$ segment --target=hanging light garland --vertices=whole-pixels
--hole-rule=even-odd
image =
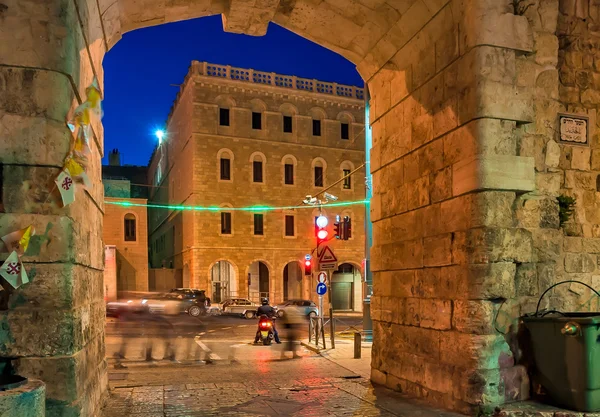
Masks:
[[[278,207],[270,206],[265,206],[231,207],[205,206],[181,205],[167,205],[147,203],[136,203],[128,201],[105,201],[105,204],[127,207],[140,207],[164,209],[184,211],[182,210],[195,211],[208,211],[212,212],[227,211],[248,211],[252,212],[271,211],[281,210],[304,209],[314,209],[313,206],[300,205],[296,206],[282,206]],[[326,207],[341,207],[355,205],[368,205],[370,200],[356,200],[358,201],[353,201],[330,203],[326,204]]]

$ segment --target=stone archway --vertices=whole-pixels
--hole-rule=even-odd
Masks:
[[[3,202],[0,235],[31,224],[40,232],[24,262],[35,262],[36,279],[19,294],[24,302],[1,313],[7,325],[1,336],[0,355],[21,357],[18,372],[47,381],[48,410],[58,414],[67,410],[75,415],[95,415],[106,386],[103,340],[102,255],[102,197],[99,166],[103,150],[102,127],[94,122],[90,177],[95,186],[65,210],[49,191],[70,144],[70,133],[63,123],[95,75],[102,81],[102,57],[124,32],[151,25],[221,13],[227,31],[261,36],[272,21],[337,52],[355,63],[369,87],[373,147],[370,171],[374,174],[371,218],[374,223],[371,262],[373,274],[372,317],[374,321],[373,380],[449,408],[461,410],[523,398],[527,394],[509,381],[523,370],[507,365],[512,357],[505,340],[495,332],[492,323],[497,299],[515,300],[516,266],[543,264],[552,271],[555,260],[539,243],[550,234],[528,216],[516,218],[515,195],[537,189],[545,196],[555,197],[562,185],[545,166],[558,169],[552,158],[540,158],[537,144],[555,140],[547,127],[559,109],[556,58],[555,38],[558,1],[549,1],[543,25],[531,10],[515,10],[511,2],[496,0],[406,1],[267,1],[250,7],[245,0],[168,2],[161,0],[48,0],[40,8],[19,0],[4,0],[0,9],[0,119]],[[578,153],[574,169],[589,170],[589,155]],[[73,292],[64,298],[42,288],[67,288]],[[550,39],[534,50],[534,39]],[[469,355],[452,356],[458,346]],[[499,347],[486,351],[476,348],[482,345]],[[37,344],[31,342],[30,334],[38,334]],[[78,284],[94,289],[80,292]]]
[[[210,269],[210,278],[212,299],[211,302],[220,303],[231,297],[235,297],[239,296],[238,289],[238,284],[239,280],[237,276],[235,265],[226,260],[220,260],[213,264]]]

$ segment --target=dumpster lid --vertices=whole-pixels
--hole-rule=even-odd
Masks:
[[[526,315],[521,318],[524,322],[566,322],[573,321],[582,324],[587,324],[591,325],[596,324],[600,324],[600,312],[570,312],[562,313],[564,312],[551,311],[544,313],[540,311],[537,316],[534,314],[530,315]]]

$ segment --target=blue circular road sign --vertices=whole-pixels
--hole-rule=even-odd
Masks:
[[[318,283],[316,289],[316,291],[318,295],[322,295],[326,294],[327,290],[327,285],[323,283]]]

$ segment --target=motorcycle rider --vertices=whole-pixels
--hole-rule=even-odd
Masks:
[[[276,316],[276,311],[273,307],[269,305],[269,301],[267,298],[263,298],[261,303],[262,305],[257,309],[256,316],[260,318],[263,314],[270,318],[274,319]],[[274,336],[275,341],[277,344],[281,344],[278,333],[273,319],[272,324],[272,328]],[[258,343],[260,336],[260,329],[258,329],[255,338],[254,343]]]

